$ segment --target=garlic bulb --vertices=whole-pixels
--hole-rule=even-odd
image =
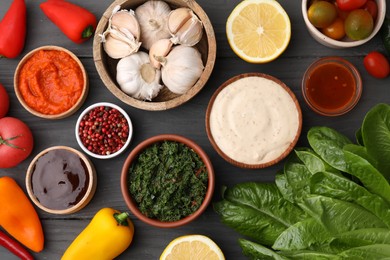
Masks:
[[[150,63],[148,54],[144,52],[140,51],[135,53],[120,60],[117,65],[117,73],[116,78],[119,85],[123,92],[137,99],[143,100],[147,100],[151,101],[155,97],[156,97],[163,86],[160,84],[161,72],[160,70],[156,70]]]
[[[168,21],[168,28],[173,38],[171,39],[174,44],[180,44],[188,46],[193,46],[198,43],[201,39],[203,34],[203,26],[200,20],[191,9],[185,7],[181,7],[174,10],[169,14]]]
[[[152,45],[149,51],[149,58],[151,63],[156,69],[160,69],[161,67],[161,63],[158,61],[157,61],[155,57],[160,57],[158,56],[164,57],[168,54],[171,49],[173,45],[172,41],[169,39],[160,39]]]
[[[107,30],[103,34],[99,35],[103,43],[103,47],[108,56],[115,59],[119,59],[127,56],[133,53],[137,52],[142,43],[139,42],[141,30],[139,24],[135,16],[134,11],[130,10],[121,10],[119,5],[114,8],[111,16],[109,20],[109,24]]]
[[[200,77],[202,73],[204,68],[200,52],[196,48],[182,45],[174,47],[166,57],[162,57],[160,56],[155,58],[162,64],[162,80],[166,87],[172,92],[178,94],[183,94],[187,92],[196,82]]]
[[[141,31],[141,37],[142,45],[145,49],[149,50],[154,42],[160,39],[170,38],[170,33],[168,29],[167,22],[168,16],[171,10],[169,6],[166,2],[162,1],[155,1],[151,0],[146,2],[135,9],[135,13],[140,25]]]

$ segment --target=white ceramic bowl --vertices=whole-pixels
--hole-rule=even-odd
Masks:
[[[80,115],[76,123],[75,130],[76,139],[79,145],[85,153],[86,153],[92,157],[99,159],[109,159],[115,157],[119,155],[125,151],[129,145],[131,141],[133,133],[133,129],[131,120],[127,113],[120,107],[112,103],[106,102],[100,102],[92,105],[86,108]],[[79,135],[79,126],[84,116],[90,111],[100,106],[109,107],[117,109],[126,119],[128,124],[129,131],[127,139],[125,143],[122,148],[115,152],[107,155],[102,155],[95,153],[94,153],[87,149],[83,143]]]
[[[381,27],[385,18],[386,10],[386,0],[376,0],[378,7],[378,14],[376,20],[374,23],[374,27],[373,31],[370,36],[362,40],[354,41],[347,39],[339,40],[335,40],[323,34],[309,21],[307,13],[309,0],[302,0],[302,12],[305,23],[310,34],[314,39],[325,46],[336,49],[354,47],[359,46],[367,42],[373,38],[377,34]]]

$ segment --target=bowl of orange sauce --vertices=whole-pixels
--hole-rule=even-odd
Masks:
[[[346,113],[353,109],[360,99],[362,92],[362,81],[360,73],[352,63],[343,58],[334,56],[335,57],[324,57],[317,60],[308,67],[303,77],[302,86],[302,91],[304,99],[310,108],[315,112],[321,115],[328,116],[338,116]]]
[[[33,50],[24,56],[17,66],[14,77],[14,87],[17,98],[25,109],[34,115],[42,118],[51,119],[61,119],[70,116],[79,109],[85,100],[88,93],[88,78],[84,67],[76,55],[64,48],[57,46],[43,46]]]

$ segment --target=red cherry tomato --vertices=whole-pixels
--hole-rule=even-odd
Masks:
[[[361,7],[366,4],[367,0],[337,0],[337,5],[339,9],[345,11],[349,11],[360,8]]]
[[[369,12],[370,13],[374,20],[375,21],[377,17],[378,11],[378,7],[376,1],[372,0],[368,0],[364,6],[363,5],[363,9]]]
[[[3,118],[7,113],[9,109],[9,97],[7,92],[3,86],[3,85],[0,84],[0,118]]]
[[[385,56],[378,52],[374,51],[372,52],[371,52],[365,57],[363,62],[366,69],[368,73],[374,77],[379,78],[385,78],[389,75],[390,71],[390,67],[389,62]]]
[[[29,156],[33,148],[33,136],[30,129],[25,123],[20,120],[16,118],[10,117],[5,117],[0,119],[0,168],[10,168],[16,166]]]

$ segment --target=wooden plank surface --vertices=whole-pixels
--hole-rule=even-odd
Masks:
[[[56,121],[43,120],[28,113],[17,100],[13,88],[13,77],[15,68],[23,55],[35,48],[45,45],[56,45],[64,47],[75,53],[80,58],[88,73],[90,82],[90,93],[82,108],[99,101],[108,101],[119,105],[126,110],[132,119],[134,126],[134,138],[130,147],[122,156],[109,160],[91,159],[98,170],[98,186],[95,196],[87,207],[77,213],[64,216],[52,215],[37,209],[43,225],[45,236],[45,249],[40,253],[33,255],[38,259],[59,259],[65,250],[77,235],[88,223],[94,214],[102,207],[112,207],[122,211],[128,210],[122,198],[119,183],[121,168],[128,153],[141,141],[156,134],[169,133],[179,134],[195,140],[206,152],[213,162],[216,175],[216,186],[213,201],[219,201],[221,186],[226,185],[230,186],[240,182],[251,181],[273,182],[275,174],[282,166],[283,162],[266,169],[256,170],[244,170],[233,166],[224,161],[211,146],[205,131],[205,113],[209,99],[218,86],[231,77],[241,73],[252,72],[260,72],[269,74],[278,78],[284,82],[293,90],[301,104],[303,115],[303,130],[298,146],[307,145],[306,134],[310,127],[320,125],[334,127],[352,139],[366,112],[374,105],[381,102],[390,103],[390,78],[383,80],[375,79],[368,75],[363,66],[363,57],[369,52],[375,50],[385,52],[382,43],[378,35],[365,45],[350,49],[337,50],[324,47],[312,39],[307,31],[302,17],[300,0],[278,0],[287,11],[292,23],[292,37],[289,46],[282,56],[273,62],[261,65],[249,64],[239,59],[230,49],[225,34],[225,23],[230,11],[241,1],[215,0],[197,0],[208,15],[214,27],[217,41],[217,58],[214,70],[204,89],[194,98],[184,105],[171,110],[159,112],[149,112],[130,107],[117,99],[109,92],[100,79],[92,60],[92,39],[78,46],[66,38],[45,16],[38,6],[42,1],[26,0],[28,10],[27,37],[24,52],[16,59],[0,59],[0,81],[7,89],[11,99],[9,116],[18,117],[29,125],[34,135],[35,145],[31,156],[15,168],[7,169],[0,169],[0,176],[12,176],[25,189],[24,179],[26,170],[32,158],[43,149],[56,145],[66,145],[79,149],[74,134],[74,127],[79,112],[68,118]],[[355,64],[363,76],[363,92],[360,102],[352,111],[345,115],[333,118],[320,116],[311,111],[304,102],[300,84],[305,70],[315,59],[326,56],[341,56]],[[135,235],[133,244],[118,259],[157,259],[170,241],[178,236],[197,233],[209,236],[221,247],[227,259],[243,259],[237,240],[240,236],[220,222],[211,205],[198,220],[186,226],[173,229],[161,229],[149,226],[132,216],[135,227]],[[88,1],[72,0],[76,3],[92,11],[99,19],[107,7],[111,4],[111,0]],[[0,0],[0,18],[4,15],[12,0]],[[11,253],[0,247],[0,259],[16,259]]]

